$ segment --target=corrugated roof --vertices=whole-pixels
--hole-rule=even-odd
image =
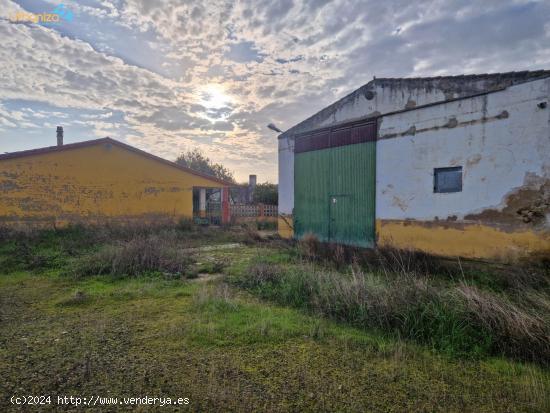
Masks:
[[[463,98],[501,90],[509,86],[543,78],[550,77],[550,70],[538,70],[536,71],[524,71],[496,73],[463,75],[427,77],[393,78],[375,78],[349,94],[290,128],[279,136],[280,138],[317,129],[317,127],[307,127],[311,123],[315,123],[315,119],[327,117],[348,102],[354,100],[356,96],[372,89],[376,86],[397,88],[404,87],[421,87],[447,89],[452,91],[460,86],[462,90],[458,97]],[[430,104],[438,104],[454,99],[450,98]]]
[[[183,166],[171,161],[167,160],[111,138],[107,137],[98,139],[85,141],[57,146],[53,146],[28,150],[9,153],[0,155],[0,161],[4,160],[38,155],[55,152],[59,152],[103,144],[108,143],[133,152],[153,160],[167,165],[197,176],[228,186],[234,185],[234,183],[222,180],[210,175],[198,172],[192,169]]]

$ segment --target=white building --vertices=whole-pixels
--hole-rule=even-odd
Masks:
[[[374,79],[354,92],[279,135],[279,230],[282,236],[299,236],[311,232],[328,241],[360,245],[372,245],[354,240],[373,229],[374,244],[417,249],[441,255],[487,258],[506,258],[550,253],[550,71],[537,71],[430,78],[392,79]],[[312,191],[301,183],[306,173],[314,182],[320,176],[343,173],[346,168],[327,165],[323,153],[350,145],[366,145],[365,141],[339,137],[346,128],[357,135],[357,125],[374,123],[376,127],[375,146],[375,161],[371,170],[365,169],[361,158],[350,158],[360,173],[373,173],[373,180],[360,180],[353,185],[331,183],[331,189]],[[370,191],[374,198],[372,211],[361,204],[370,201],[362,195]],[[345,203],[346,207],[338,213],[337,202]],[[326,231],[319,219],[327,219]],[[352,228],[355,222],[366,229]],[[344,180],[356,178],[345,174]],[[348,214],[347,220],[337,215]],[[312,163],[312,156],[319,158]]]

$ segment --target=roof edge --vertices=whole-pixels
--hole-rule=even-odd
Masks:
[[[376,122],[381,118],[394,115],[423,109],[429,107],[451,103],[457,101],[473,98],[503,91],[508,88],[504,87],[503,88],[491,90],[474,94],[451,99],[429,103],[410,108],[396,110],[373,116],[373,115],[364,116],[338,122],[328,125],[300,132],[286,136],[279,135],[278,139],[287,138],[299,138],[308,135],[318,133],[323,131],[341,128],[364,123]]]
[[[550,77],[550,70],[543,70],[521,71],[516,71],[497,73],[475,74],[468,74],[445,76],[427,77],[393,78],[375,78],[327,106],[316,112],[307,118],[296,124],[278,136],[278,139],[288,138],[302,133],[306,133],[320,129],[329,127],[332,125],[321,126],[299,132],[292,132],[292,130],[297,128],[323,112],[341,104],[362,90],[367,88],[373,84],[389,82],[410,82],[465,78],[466,79],[506,77],[518,76],[518,79],[507,86],[487,90],[451,99],[447,99],[433,102],[410,109],[402,109],[384,113],[376,116],[370,116],[372,119],[383,116],[416,109],[420,108],[474,97],[504,90],[509,87],[543,79]],[[369,119],[369,116],[365,116],[338,122],[341,124]]]
[[[109,137],[108,137],[67,144],[60,146],[53,146],[27,150],[3,154],[0,155],[0,161],[4,160],[44,154],[48,153],[52,153],[98,145],[104,143],[109,143],[130,151],[153,160],[160,162],[196,176],[216,182],[225,186],[233,186],[235,183],[222,180],[214,176],[199,172],[187,167],[178,164],[127,144]]]

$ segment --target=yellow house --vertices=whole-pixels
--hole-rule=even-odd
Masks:
[[[229,183],[211,176],[199,173],[110,138],[104,138],[76,143],[43,148],[0,155],[0,225],[34,224],[39,225],[62,225],[72,222],[87,222],[96,223],[118,221],[152,221],[162,219],[177,219],[205,214],[205,195],[207,187],[221,189],[222,209],[222,221],[227,222],[229,218]],[[193,207],[193,190],[200,195],[199,207]]]

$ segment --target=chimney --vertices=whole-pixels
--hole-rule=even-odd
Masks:
[[[56,133],[57,131],[57,146],[62,146],[63,144],[63,127],[61,126],[57,126]]]
[[[249,180],[248,191],[248,201],[249,203],[253,203],[253,197],[257,181],[257,176],[255,175],[249,175]]]

